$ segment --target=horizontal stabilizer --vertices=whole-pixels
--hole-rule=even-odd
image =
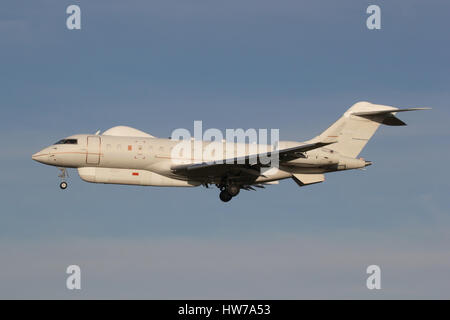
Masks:
[[[351,115],[362,116],[381,115],[385,115],[391,113],[403,112],[408,111],[428,110],[432,109],[430,108],[424,107],[426,108],[415,108],[395,109],[381,110],[373,111],[361,112],[357,112],[351,113]]]
[[[351,115],[363,117],[379,123],[391,126],[404,126],[407,124],[401,120],[394,115],[398,112],[413,111],[424,110],[428,110],[432,108],[407,108],[403,109],[393,108],[394,109],[381,110],[371,111],[359,112],[355,112],[351,113]]]

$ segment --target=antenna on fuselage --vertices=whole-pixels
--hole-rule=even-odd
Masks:
[[[95,134],[95,135],[99,135],[101,131],[102,130],[98,130]]]

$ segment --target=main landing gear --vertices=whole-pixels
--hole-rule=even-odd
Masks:
[[[219,195],[221,201],[222,200],[223,202],[227,202],[231,200],[232,198],[232,197],[226,190],[222,190]]]
[[[57,176],[62,179],[62,181],[59,186],[60,186],[61,189],[64,190],[66,189],[68,185],[66,181],[65,181],[68,176],[68,174],[66,168],[57,168],[60,170],[60,174]]]
[[[221,200],[224,202],[228,202],[234,197],[238,195],[240,191],[240,186],[235,184],[229,184],[225,185],[222,185],[218,186],[221,191],[219,195],[220,200]]]

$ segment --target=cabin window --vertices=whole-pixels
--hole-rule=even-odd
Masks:
[[[111,149],[111,144],[107,144],[107,150],[110,151]]]

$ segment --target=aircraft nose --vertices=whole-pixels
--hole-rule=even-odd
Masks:
[[[45,162],[48,158],[49,153],[48,152],[46,149],[44,149],[40,151],[36,153],[35,153],[31,156],[32,160],[34,160],[38,162],[45,163]]]

